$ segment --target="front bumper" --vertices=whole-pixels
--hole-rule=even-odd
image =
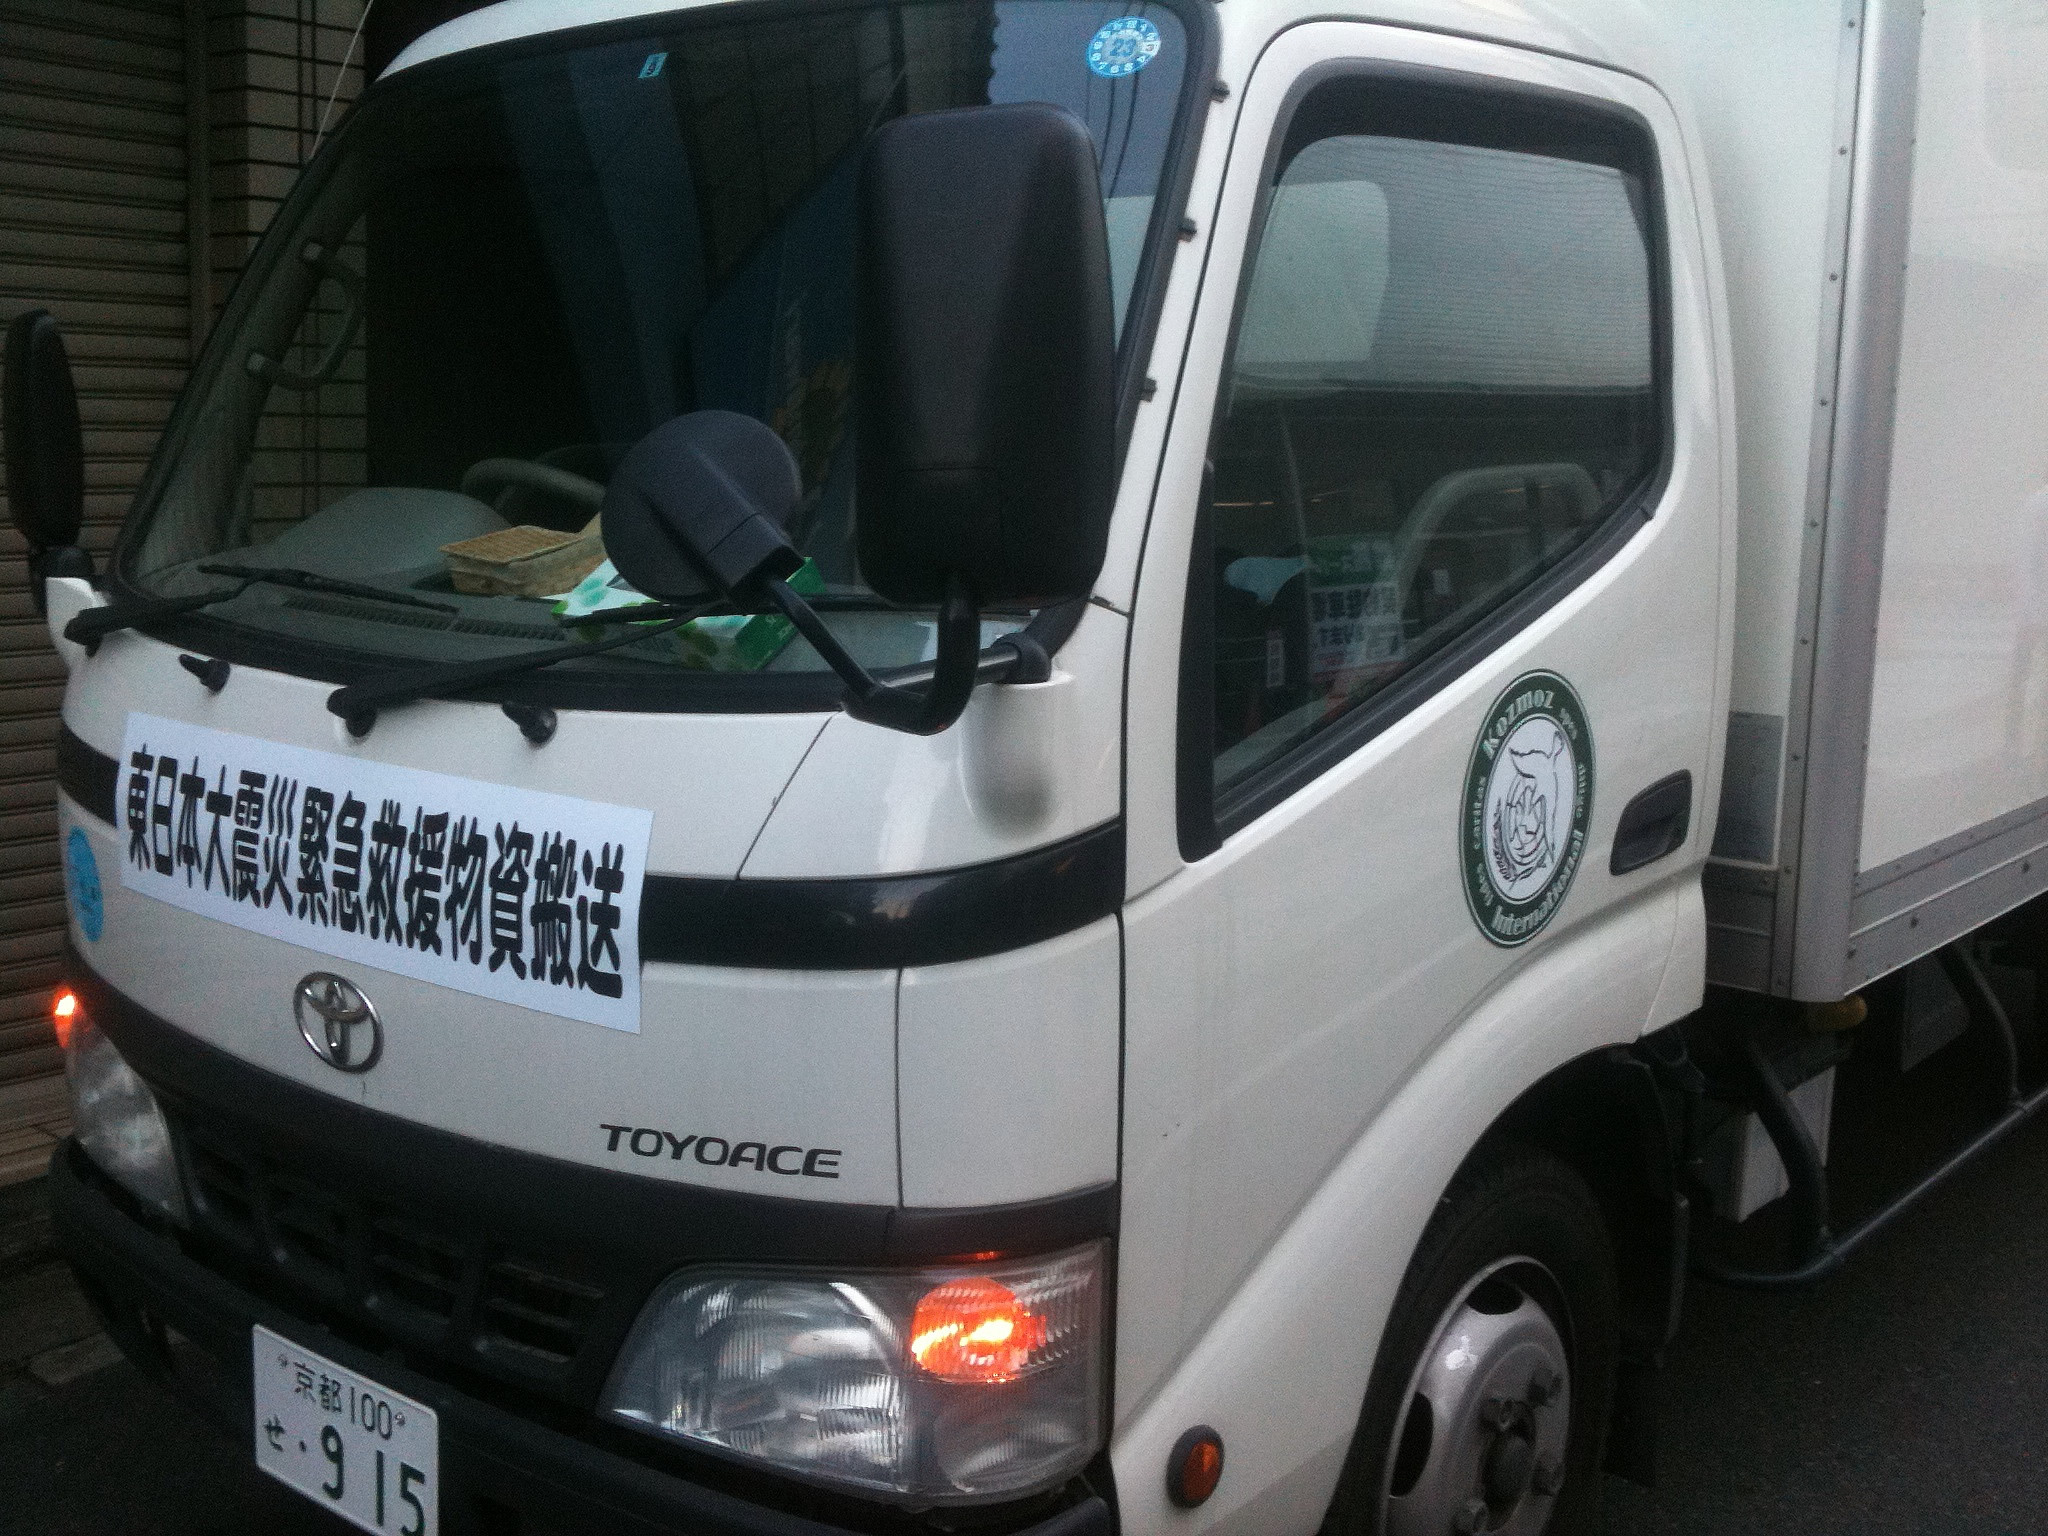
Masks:
[[[186,1256],[175,1242],[134,1218],[74,1142],[67,1142],[52,1160],[49,1195],[56,1235],[118,1343],[139,1368],[197,1399],[231,1435],[251,1436],[250,1327],[258,1323],[429,1406],[439,1415],[442,1488],[441,1528],[449,1536],[483,1533],[602,1532],[614,1536],[847,1536],[859,1527],[820,1523],[687,1481],[504,1410],[284,1312]],[[1115,1519],[1101,1499],[1092,1497],[1009,1536],[1115,1536]],[[189,1341],[189,1349],[171,1349],[166,1329]]]

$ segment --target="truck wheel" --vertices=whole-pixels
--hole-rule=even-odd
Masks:
[[[1356,1434],[1323,1536],[1450,1536],[1454,1533],[1568,1536],[1597,1529],[1603,1444],[1614,1381],[1617,1340],[1615,1267],[1608,1230],[1596,1200],[1576,1171],[1548,1153],[1518,1146],[1460,1173],[1431,1221],[1403,1283],[1385,1331]]]

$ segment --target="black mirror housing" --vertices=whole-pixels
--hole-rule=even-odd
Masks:
[[[955,722],[970,700],[980,667],[978,612],[961,576],[952,577],[941,605],[933,680],[920,692],[892,686],[871,675],[787,582],[804,561],[783,532],[801,500],[800,474],[792,454],[773,430],[756,419],[725,411],[705,410],[672,419],[640,440],[622,459],[609,484],[601,510],[603,538],[613,564],[641,593],[670,602],[716,596],[744,609],[779,609],[847,686],[847,711],[864,721],[916,734],[935,734]]]
[[[672,602],[711,594],[758,603],[766,599],[758,584],[763,577],[787,578],[800,568],[802,559],[783,533],[801,498],[799,471],[790,451],[772,429],[756,419],[729,411],[704,410],[673,418],[630,448],[612,476],[600,511],[605,548],[618,570],[641,592]]]
[[[1034,607],[1087,595],[1101,567],[1115,487],[1114,317],[1106,231],[1093,143],[1079,119],[1052,105],[1029,103],[965,108],[900,117],[877,130],[863,162],[859,192],[860,267],[857,317],[858,551],[863,577],[877,593],[902,603],[939,602],[957,576],[983,604]]]
[[[69,359],[57,323],[47,311],[35,310],[16,317],[8,326],[4,352],[4,377],[0,377],[0,431],[5,435],[5,475],[11,518],[34,554],[75,546],[83,515],[83,447],[79,412]]]

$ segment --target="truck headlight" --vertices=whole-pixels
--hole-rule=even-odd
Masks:
[[[74,991],[60,987],[53,1002],[53,1023],[63,1052],[75,1135],[87,1154],[100,1169],[144,1203],[182,1224],[187,1215],[166,1123],[153,1094],[91,1020]]]
[[[1102,1443],[1104,1245],[1097,1243],[1045,1258],[859,1275],[701,1268],[671,1276],[646,1304],[615,1367],[603,1400],[606,1413],[636,1427],[817,1480],[832,1481],[910,1505],[1019,1496],[1055,1485],[1085,1465]]]

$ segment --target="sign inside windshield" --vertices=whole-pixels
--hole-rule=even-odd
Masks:
[[[639,1028],[638,908],[652,821],[649,811],[388,765],[135,713],[128,716],[122,758],[123,887],[202,915],[320,952],[537,1010],[637,1033]]]

